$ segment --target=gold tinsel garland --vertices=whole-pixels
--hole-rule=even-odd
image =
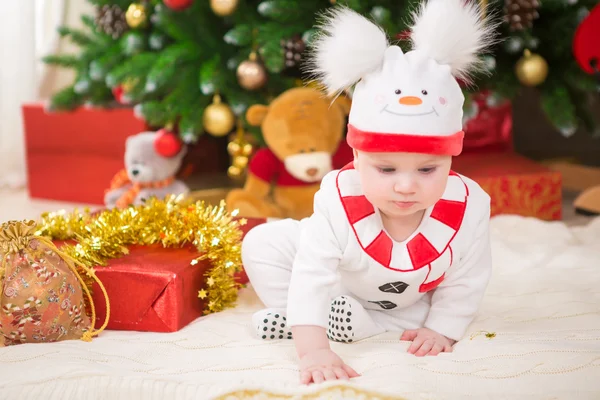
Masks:
[[[241,270],[241,244],[242,232],[239,227],[247,222],[243,219],[233,220],[234,215],[227,213],[224,202],[217,206],[208,206],[200,201],[193,203],[180,196],[172,196],[162,200],[152,198],[142,205],[119,209],[105,210],[93,213],[86,209],[82,212],[76,210],[70,214],[63,211],[43,213],[35,234],[57,240],[75,240],[76,244],[66,244],[60,249],[89,268],[106,265],[106,261],[128,254],[128,246],[161,244],[165,247],[180,247],[192,243],[201,255],[190,262],[193,266],[204,260],[208,260],[211,266],[205,274],[207,286],[199,291],[198,297],[207,300],[206,314],[217,312],[234,305],[240,285],[236,283],[234,275]],[[92,281],[85,282],[91,288]]]

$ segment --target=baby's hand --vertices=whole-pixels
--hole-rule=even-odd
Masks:
[[[404,331],[400,339],[413,342],[409,348],[408,353],[418,356],[432,355],[433,356],[437,355],[441,352],[452,352],[452,346],[455,342],[455,341],[427,328],[420,328],[415,330],[408,330]]]
[[[320,383],[326,380],[331,380],[342,379],[347,380],[351,378],[359,376],[359,374],[343,362],[339,356],[330,349],[319,349],[306,354],[299,360],[301,384],[308,384],[312,382],[316,383]]]

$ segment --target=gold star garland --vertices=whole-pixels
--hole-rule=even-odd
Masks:
[[[45,236],[55,240],[75,240],[74,244],[66,243],[60,249],[89,268],[106,265],[107,261],[127,254],[129,245],[148,245],[161,243],[164,247],[179,247],[192,244],[196,247],[200,255],[190,262],[192,266],[207,259],[211,265],[205,274],[207,286],[198,291],[198,297],[206,301],[205,314],[216,312],[235,305],[240,284],[236,283],[234,275],[241,270],[241,244],[242,232],[239,227],[247,222],[245,219],[234,220],[235,213],[227,214],[224,202],[217,206],[208,206],[200,201],[193,203],[180,196],[172,196],[163,200],[151,199],[142,205],[119,209],[105,210],[93,213],[86,209],[69,213],[63,211],[43,213],[38,223],[36,235]],[[91,290],[92,282],[88,280],[86,283]]]

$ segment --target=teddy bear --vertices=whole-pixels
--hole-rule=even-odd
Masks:
[[[159,199],[163,199],[169,195],[187,194],[189,190],[186,184],[175,178],[187,150],[185,146],[173,141],[171,137],[148,131],[129,136],[126,141],[124,160],[125,168],[116,174],[112,180],[109,188],[105,194],[104,202],[107,208],[122,208],[132,205],[138,205],[153,196]],[[176,145],[165,146],[165,139],[169,140]]]
[[[321,179],[331,170],[340,168],[353,160],[352,150],[343,139],[351,102],[347,96],[339,96],[334,99],[329,98],[316,88],[306,86],[289,89],[281,94],[268,105],[256,104],[249,107],[246,113],[246,119],[250,125],[261,127],[263,137],[267,146],[258,150],[249,161],[246,180],[243,188],[231,190],[226,197],[228,212],[238,211],[239,215],[250,218],[263,218],[267,217],[300,219],[310,216],[313,210],[313,198],[320,186]]]

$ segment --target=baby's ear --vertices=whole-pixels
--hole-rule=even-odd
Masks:
[[[253,126],[260,126],[266,117],[269,110],[269,106],[258,104],[250,106],[246,113],[246,118],[249,124]]]

